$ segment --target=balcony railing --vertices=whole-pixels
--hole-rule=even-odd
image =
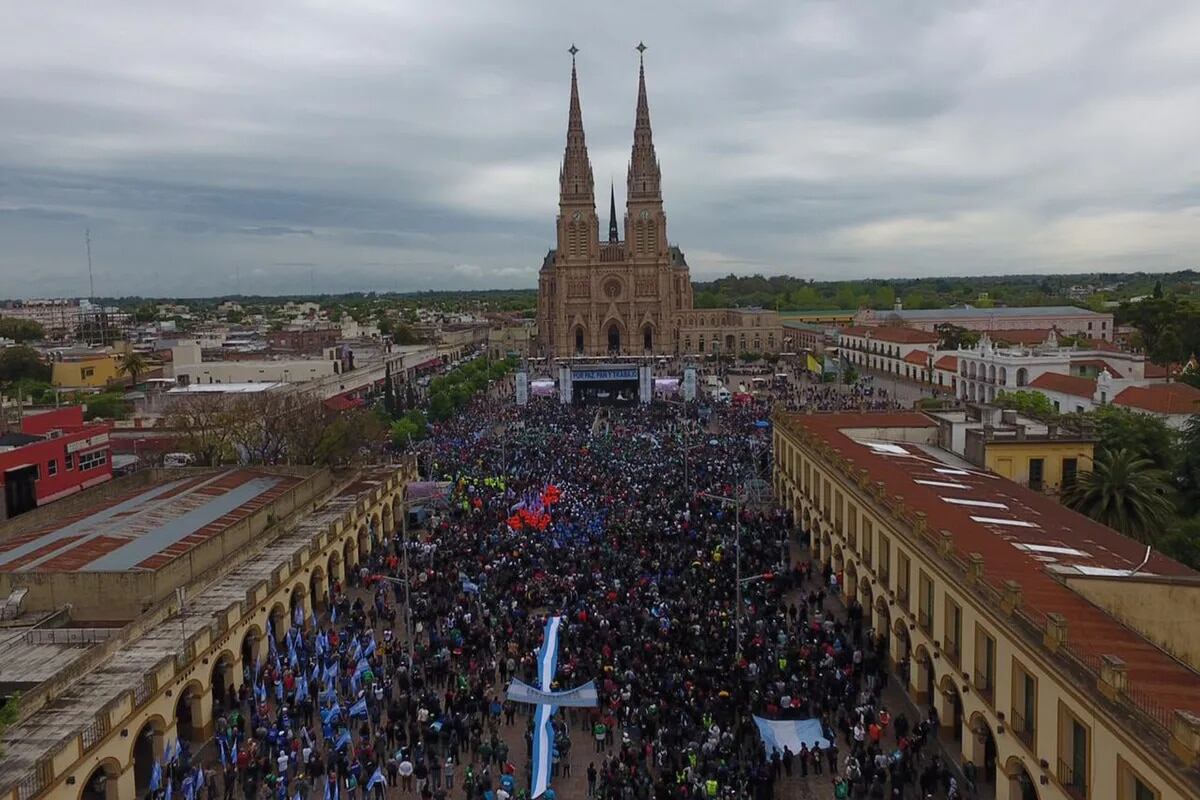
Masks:
[[[1088,787],[1084,776],[1076,774],[1073,765],[1060,758],[1057,765],[1057,774],[1058,780],[1067,793],[1079,800],[1086,800],[1088,796]]]
[[[902,586],[897,588],[897,597],[898,601],[903,608],[908,609],[909,607],[909,593],[906,587]]]
[[[974,681],[975,689],[979,694],[989,705],[993,705],[994,699],[994,688],[992,676],[986,674],[977,670],[974,674]]]
[[[926,609],[921,609],[918,613],[918,625],[928,634],[932,629],[932,615],[930,611]]]
[[[1035,732],[1032,726],[1018,710],[1014,709],[1011,712],[1011,723],[1013,733],[1032,750],[1034,746]]]

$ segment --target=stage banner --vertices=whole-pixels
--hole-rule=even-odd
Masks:
[[[689,402],[696,400],[697,384],[696,368],[688,368],[684,370],[683,381],[683,400]]]
[[[528,403],[528,374],[524,371],[520,371],[516,373],[515,395],[516,405],[523,406]]]

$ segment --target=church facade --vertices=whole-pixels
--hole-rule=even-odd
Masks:
[[[595,207],[593,173],[587,150],[573,52],[567,139],[560,175],[560,194],[555,247],[547,253],[539,274],[537,325],[540,353],[557,359],[578,356],[682,356],[750,352],[778,352],[782,345],[782,328],[777,312],[754,309],[695,309],[689,269],[682,251],[668,242],[659,168],[652,137],[644,65],[640,66],[633,146],[627,174],[626,201],[622,234],[616,218],[615,193],[611,189],[607,240],[601,240],[600,220]]]

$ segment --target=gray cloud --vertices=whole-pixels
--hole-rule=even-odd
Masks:
[[[87,289],[82,229],[91,227],[98,292],[185,295],[226,292],[531,286],[554,231],[557,169],[565,134],[569,43],[577,42],[584,116],[603,214],[603,184],[614,177],[620,203],[637,87],[633,36],[646,39],[648,83],[671,235],[686,251],[697,279],[735,272],[791,273],[815,278],[1188,267],[1200,248],[1200,174],[1192,151],[1200,130],[1200,78],[1193,44],[1200,39],[1200,7],[1185,0],[971,4],[732,3],[701,0],[683,6],[616,1],[584,10],[559,4],[341,2],[337,4],[122,2],[15,5],[7,10],[0,46],[0,295],[80,294]]]

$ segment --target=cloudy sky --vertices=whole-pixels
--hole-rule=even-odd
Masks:
[[[682,245],[697,280],[735,273],[791,274],[815,278],[1196,267],[1200,249],[1200,3],[1109,0],[1033,2],[739,2],[735,0],[575,3],[502,0],[253,0],[6,3],[0,34],[0,297],[87,294],[84,229],[91,229],[97,294],[161,295],[534,286],[537,265],[551,244],[567,112],[570,43],[577,43],[584,121],[598,185],[616,177],[619,204],[634,119],[638,39],[645,39],[648,87],[672,242]]]

